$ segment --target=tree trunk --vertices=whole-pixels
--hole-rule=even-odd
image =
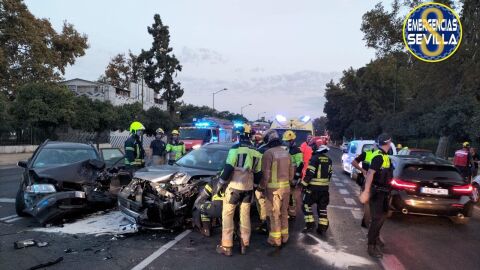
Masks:
[[[450,137],[448,136],[441,136],[438,143],[436,154],[437,156],[445,159],[448,157],[448,153],[447,153],[449,145],[450,139]]]

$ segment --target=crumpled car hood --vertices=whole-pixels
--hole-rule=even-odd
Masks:
[[[91,159],[63,166],[50,167],[42,168],[35,168],[31,170],[37,179],[51,179],[62,182],[70,182],[82,184],[82,183],[93,182],[97,179],[97,173],[105,168],[105,164],[103,161]]]
[[[198,176],[214,176],[218,173],[215,171],[204,170],[179,166],[167,165],[161,165],[157,166],[152,166],[144,168],[134,173],[134,178],[137,178],[155,183],[161,183],[168,182],[174,180],[179,184],[186,183],[191,177]]]

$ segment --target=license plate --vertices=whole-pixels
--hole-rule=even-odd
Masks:
[[[448,195],[448,189],[434,188],[430,188],[425,187],[421,188],[421,193],[437,195]]]

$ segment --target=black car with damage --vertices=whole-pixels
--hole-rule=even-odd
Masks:
[[[193,206],[196,199],[203,186],[210,181],[223,169],[229,150],[233,144],[231,143],[210,143],[190,152],[179,160],[173,165],[165,165],[153,166],[141,169],[134,174],[132,181],[119,192],[118,197],[118,204],[121,211],[131,220],[141,226],[148,228],[169,229],[183,226],[191,219]]]

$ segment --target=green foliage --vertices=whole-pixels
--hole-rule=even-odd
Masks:
[[[112,104],[108,102],[104,102],[96,100],[92,100],[84,96],[80,96],[75,99],[75,117],[72,123],[72,127],[78,129],[86,131],[95,132],[100,132],[111,129],[116,129],[115,122],[116,124],[117,118],[116,111]]]
[[[192,122],[194,118],[201,118],[207,116],[211,117],[215,117],[232,121],[249,121],[244,116],[226,111],[219,112],[207,106],[197,106],[190,104],[186,104],[180,103],[178,106],[178,110],[180,114],[180,118],[182,122]]]
[[[11,115],[9,112],[11,108],[10,103],[7,97],[7,96],[2,93],[0,93],[0,135],[5,132],[9,131],[12,127],[12,122],[13,120]]]
[[[114,126],[120,130],[128,130],[131,123],[131,122],[136,121],[145,122],[144,113],[144,111],[141,103],[135,102],[137,103],[129,104],[123,104],[125,105],[115,107],[115,111],[116,119]]]
[[[320,116],[322,117],[316,118],[313,121],[313,125],[315,133],[315,135],[319,136],[324,135],[326,130],[327,130],[326,126],[327,122],[327,118],[324,116]]]
[[[59,80],[64,73],[66,66],[74,64],[76,58],[84,55],[87,48],[88,48],[86,35],[82,35],[75,30],[72,24],[65,22],[61,33],[57,33],[52,27],[50,23],[47,19],[38,19],[33,16],[21,0],[1,0],[0,5],[0,91],[7,92],[11,95],[15,95],[15,90],[21,85],[31,82],[47,82]]]
[[[149,135],[154,135],[157,128],[161,128],[167,133],[172,130],[178,127],[179,123],[170,117],[167,112],[163,111],[156,107],[152,107],[144,112],[144,119],[145,119],[143,123],[146,128],[146,133]]]
[[[137,56],[130,52],[129,53],[128,58],[123,54],[118,54],[112,58],[110,62],[107,66],[104,74],[99,79],[99,81],[124,89],[128,89],[130,82],[137,82]]]

